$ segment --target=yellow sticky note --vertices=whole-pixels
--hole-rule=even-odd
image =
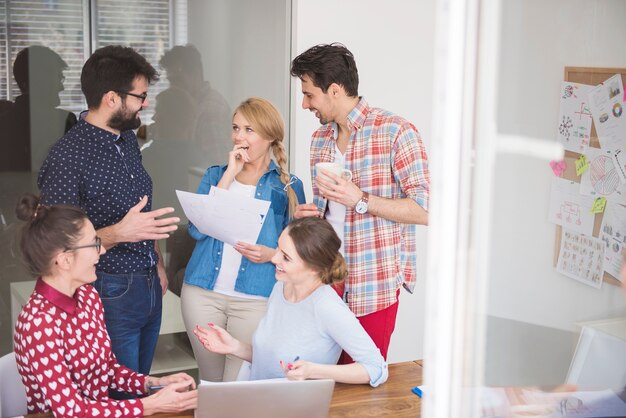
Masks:
[[[589,163],[585,155],[581,153],[581,156],[577,159],[575,163],[576,167],[576,172],[577,176],[579,176],[583,174],[589,167]]]
[[[606,197],[600,197],[596,198],[591,209],[591,213],[595,214],[604,212],[607,201]]]

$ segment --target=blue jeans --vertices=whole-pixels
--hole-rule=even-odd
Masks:
[[[156,266],[142,271],[125,274],[111,274],[97,271],[97,279],[94,285],[102,300],[104,309],[106,327],[112,342],[112,350],[120,364],[145,375],[149,374],[159,334],[162,314],[162,292]],[[118,399],[127,399],[136,397],[112,391],[111,395]]]

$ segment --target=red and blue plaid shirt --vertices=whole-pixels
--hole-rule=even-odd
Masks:
[[[404,119],[382,109],[371,108],[362,97],[357,105],[348,116],[348,125],[351,130],[350,138],[345,153],[345,167],[353,172],[352,181],[362,190],[376,196],[391,199],[409,198],[415,200],[423,209],[428,210],[430,176],[426,152],[419,133],[413,125]],[[345,286],[349,307],[358,317],[382,310],[396,302],[397,291],[404,281],[412,291],[416,283],[415,268],[417,260],[415,241],[416,225],[403,224],[369,214],[359,214],[347,207],[344,229],[344,251],[349,273]],[[329,123],[319,128],[312,136],[311,149],[312,178],[315,179],[314,167],[316,162],[330,162],[335,160],[335,147],[338,130],[335,123]],[[313,191],[316,197],[320,194],[313,180]]]

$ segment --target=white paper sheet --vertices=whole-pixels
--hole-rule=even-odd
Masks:
[[[590,211],[593,205],[594,197],[584,196],[579,192],[580,185],[576,182],[557,177],[553,177],[548,218],[550,222],[557,224],[583,234],[592,235],[595,217]]]
[[[601,84],[593,88],[589,92],[589,106],[602,149],[616,149],[621,148],[625,145],[626,139],[626,117],[623,100],[624,93],[621,76],[620,74],[616,74]]]
[[[586,154],[589,164],[589,169],[581,175],[580,192],[581,194],[595,198],[603,196],[610,202],[618,204],[626,205],[626,184],[621,182],[621,177],[616,166],[614,158],[614,151],[610,150],[604,150],[589,147]]]
[[[600,239],[604,242],[605,246],[603,269],[614,277],[621,281],[621,276],[620,272],[623,258],[626,254],[626,210],[625,206],[613,204],[608,202],[604,214],[600,234]]]
[[[588,103],[588,93],[592,88],[592,86],[569,82],[563,82],[561,86],[560,97],[560,110],[557,131],[557,137],[559,142],[568,150],[579,153],[585,153],[589,144],[592,120],[592,118]]]
[[[239,195],[217,187],[212,187],[208,194],[204,195],[176,190],[177,195],[185,214],[200,232],[234,246],[239,241],[253,244],[257,242],[258,237],[268,212],[271,202]]]
[[[583,235],[567,229],[563,228],[561,239],[561,244],[557,266],[558,272],[583,283],[596,288],[600,288],[603,280],[603,269],[604,247],[603,241],[595,237]]]

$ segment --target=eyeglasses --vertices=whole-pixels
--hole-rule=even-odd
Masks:
[[[137,94],[124,91],[114,91],[119,94],[128,95],[141,99],[141,103],[143,104],[147,98],[148,97],[147,93]]]
[[[101,239],[100,237],[96,237],[94,243],[80,246],[70,247],[65,249],[64,252],[72,251],[84,248],[90,248],[95,247],[98,253],[100,253],[101,247],[102,246]]]

